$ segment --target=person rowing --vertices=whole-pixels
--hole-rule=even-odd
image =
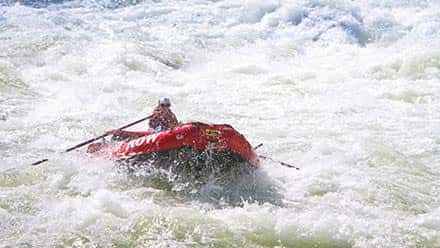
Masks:
[[[149,126],[156,132],[160,132],[166,130],[171,129],[177,126],[178,125],[178,121],[175,115],[172,111],[170,107],[171,107],[171,102],[169,98],[164,97],[159,100],[159,102],[158,106],[154,109],[150,119],[149,122]]]
[[[158,105],[154,108],[153,113],[148,117],[150,130],[146,131],[129,131],[118,129],[108,131],[107,134],[114,135],[114,139],[121,140],[128,138],[133,138],[138,137],[149,134],[154,133],[165,131],[176,127],[179,123],[176,116],[171,109],[171,102],[169,98],[163,97],[158,101]]]

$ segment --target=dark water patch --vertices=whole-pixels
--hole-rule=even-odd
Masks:
[[[59,5],[63,4],[74,3],[74,5],[79,4],[78,6],[92,6],[104,8],[113,9],[125,7],[139,4],[145,0],[81,0],[77,1],[73,0],[6,0],[4,1],[0,1],[0,6],[8,6],[12,5],[19,4],[30,7],[37,8],[46,8],[52,5]],[[156,0],[151,2],[157,2]]]
[[[0,2],[0,5],[13,5],[18,3],[19,4],[31,7],[38,8],[43,8],[47,7],[52,4],[61,4],[65,2],[70,2],[73,0],[7,0],[4,2]]]
[[[17,67],[9,63],[2,63],[0,60],[0,122],[6,121],[13,117],[22,116],[29,109],[29,105],[37,98],[37,93],[33,90],[30,87],[24,80],[22,75]]]
[[[10,168],[12,169],[8,169],[1,171],[0,172],[0,189],[5,188],[14,188],[22,186],[30,186],[38,183],[41,181],[46,179],[46,176],[43,175],[35,171],[31,170],[18,170],[15,168]]]
[[[39,197],[29,192],[18,192],[4,191],[0,197],[0,209],[6,210],[8,213],[15,214],[37,214],[40,210],[38,206],[40,201]]]
[[[117,247],[208,247],[247,247],[248,242],[244,237],[236,234],[222,223],[190,209],[178,208],[165,208],[161,209],[156,209],[138,217],[137,222],[130,226],[130,231],[127,236],[129,237],[127,241]],[[161,237],[156,239],[150,237]]]
[[[270,203],[276,205],[282,205],[282,196],[278,191],[278,186],[266,175],[232,152],[216,152],[212,151],[198,152],[188,148],[183,148],[178,150],[154,153],[149,155],[142,155],[120,162],[118,168],[124,172],[128,172],[132,179],[139,180],[143,180],[144,186],[152,187],[175,192],[179,195],[189,199],[212,204],[219,207],[232,205],[233,206],[241,206],[244,202],[255,203]]]
[[[122,8],[125,7],[139,4],[140,3],[145,1],[143,0],[98,0],[94,2],[102,7],[110,9]]]
[[[349,4],[343,4],[336,2],[330,2],[312,1],[304,6],[301,11],[297,15],[298,10],[292,9],[291,14],[293,17],[297,16],[296,21],[290,22],[294,25],[297,25],[311,32],[311,41],[316,42],[324,42],[324,44],[331,42],[339,41],[341,33],[346,37],[344,43],[355,44],[360,46],[364,46],[372,40],[364,22],[364,19],[360,10],[354,6]]]

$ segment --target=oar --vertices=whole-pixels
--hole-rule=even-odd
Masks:
[[[263,159],[270,160],[274,162],[278,163],[284,166],[291,168],[295,168],[297,170],[301,169],[297,167],[287,163],[273,159],[272,158],[260,155],[258,155],[258,157]],[[264,145],[262,143],[253,148],[255,149],[253,150],[255,150],[261,147],[262,146]]]
[[[297,167],[287,163],[273,159],[272,158],[260,155],[258,155],[258,157],[264,159],[272,161],[280,164],[287,167],[291,168],[295,168],[297,170],[301,169]]]
[[[256,150],[262,146],[263,146],[263,143],[261,143],[252,149]]]
[[[104,134],[99,136],[83,142],[77,145],[67,149],[61,153],[66,153],[83,146],[93,142],[97,140],[101,139],[111,134],[107,133],[106,133]],[[152,117],[152,115],[146,117],[131,123],[121,127],[116,130],[121,130],[137,124],[148,119]],[[43,159],[41,160],[33,163],[30,165],[34,166],[45,162],[49,160],[47,159]]]

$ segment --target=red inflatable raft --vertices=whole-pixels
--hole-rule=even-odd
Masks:
[[[141,136],[136,138],[128,139],[115,146],[106,146],[106,149],[97,149],[96,144],[89,145],[88,153],[111,154],[112,159],[119,160],[129,159],[146,155],[189,148],[193,151],[201,153],[207,151],[231,155],[243,161],[248,163],[257,168],[259,165],[258,157],[249,142],[242,135],[229,125],[211,125],[200,123],[188,123],[166,131],[155,133],[150,131],[142,132],[131,132],[123,131],[122,135],[127,134]],[[100,146],[99,148],[105,148]]]

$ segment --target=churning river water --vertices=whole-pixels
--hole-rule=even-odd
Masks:
[[[190,0],[186,1],[134,0],[119,1],[111,0],[0,0],[0,247],[436,247],[440,246],[440,2],[436,0],[333,1],[323,0]],[[215,178],[201,188],[190,189],[181,183],[171,184],[143,175],[132,175],[119,171],[110,161],[86,156],[83,149],[62,155],[58,152],[83,141],[148,115],[161,96],[171,97],[173,110],[180,120],[231,124],[254,145],[264,143],[258,153],[291,163],[302,169],[298,171],[265,160],[252,179],[232,179],[218,186]],[[35,167],[29,164],[46,156],[50,161]],[[236,198],[233,203],[226,201],[229,193]],[[147,123],[132,128],[139,130],[146,129]]]

